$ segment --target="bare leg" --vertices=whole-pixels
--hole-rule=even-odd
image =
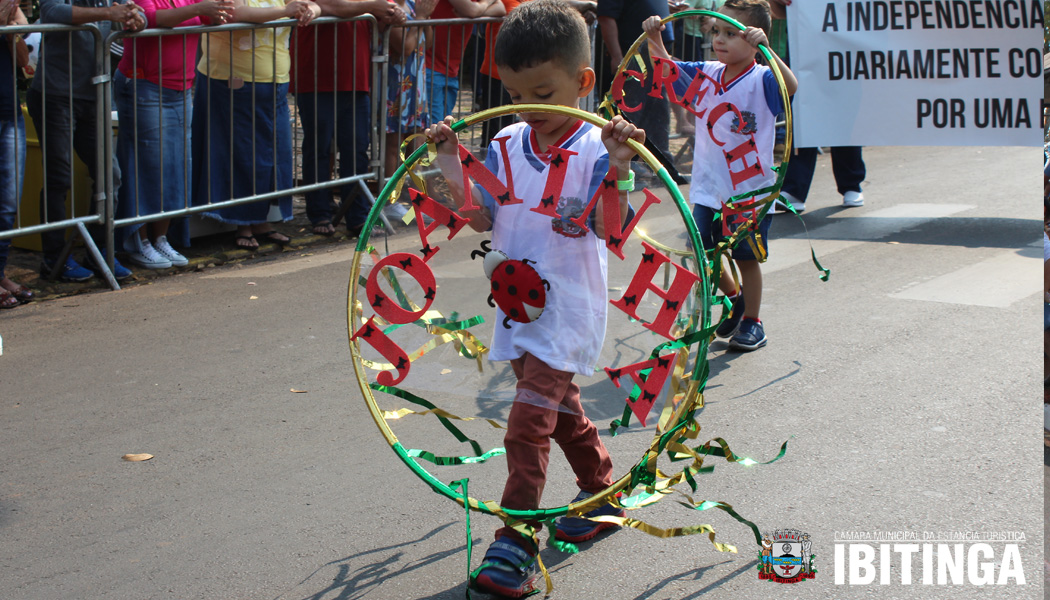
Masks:
[[[154,240],[162,236],[166,236],[170,225],[170,219],[164,219],[151,223],[149,226],[151,235],[149,236]],[[141,239],[147,239],[146,227],[140,227],[139,231]]]
[[[738,260],[737,265],[740,272],[745,305],[744,316],[753,319],[758,319],[762,298],[762,275],[760,265],[756,260]]]
[[[723,257],[721,260],[721,272],[719,282],[719,289],[728,296],[733,296],[739,293],[739,289],[737,283],[734,279],[730,269],[731,263],[728,266]]]

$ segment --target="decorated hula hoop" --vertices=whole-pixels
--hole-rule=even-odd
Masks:
[[[792,117],[790,100],[783,76],[769,48],[762,43],[759,49],[775,76],[784,108],[786,133],[780,166],[771,167],[778,175],[772,185],[730,198],[727,203],[730,207],[766,195],[761,199],[748,204],[754,211],[754,219],[741,224],[729,237],[714,248],[707,249],[713,270],[710,281],[717,282],[721,271],[721,256],[725,255],[752,231],[757,229],[757,224],[766,216],[779,195],[788,167],[792,146]],[[630,47],[617,68],[612,87],[605,97],[599,109],[602,114],[608,117],[622,112],[615,102],[613,90],[618,86],[622,93],[623,84],[629,76],[637,80],[640,74],[643,83],[649,68],[641,56],[641,49],[647,42],[647,34],[643,33]],[[735,19],[721,13],[705,10],[684,10],[662,19],[661,23],[667,25],[683,18],[712,17],[725,21],[742,31],[747,28]],[[678,249],[663,245],[661,250],[681,256],[688,256],[693,253],[687,249]],[[639,71],[627,71],[633,62]],[[788,206],[788,210],[795,212],[793,207]]]
[[[619,372],[630,368],[634,385],[620,419],[612,420],[611,432],[626,426],[640,400],[646,412],[636,413],[643,424],[658,395],[667,394],[653,437],[639,460],[606,489],[583,500],[558,507],[523,510],[506,509],[494,501],[481,501],[469,495],[466,477],[447,485],[420,463],[422,459],[441,466],[480,463],[503,452],[501,447],[483,453],[479,444],[459,431],[449,420],[471,421],[479,417],[458,417],[395,385],[407,376],[412,359],[385,334],[409,324],[423,327],[435,337],[411,354],[417,358],[441,344],[452,342],[460,355],[477,360],[480,371],[485,348],[467,329],[484,321],[481,315],[460,321],[454,312],[449,319],[428,309],[437,293],[436,279],[425,263],[430,251],[424,232],[446,223],[453,238],[452,220],[425,225],[416,221],[422,238],[426,288],[424,308],[415,305],[402,291],[393,270],[417,269],[415,255],[397,252],[380,259],[368,239],[385,205],[398,197],[404,180],[410,176],[419,189],[409,192],[422,214],[414,215],[418,220],[433,210],[465,220],[451,209],[435,209],[436,203],[425,194],[425,178],[413,169],[418,165],[429,165],[437,151],[428,144],[410,153],[383,188],[364,225],[351,266],[347,310],[349,344],[357,380],[372,419],[395,454],[434,491],[461,504],[466,512],[468,573],[471,553],[470,512],[492,514],[536,542],[536,522],[553,527],[554,518],[566,515],[579,516],[608,503],[631,510],[650,505],[675,492],[685,497],[679,503],[698,512],[716,507],[751,529],[756,546],[762,542],[758,527],[737,513],[729,503],[696,499],[675,487],[684,482],[696,493],[696,478],[714,469],[703,464],[707,456],[745,465],[773,463],[786,453],[786,441],[775,458],[764,463],[733,454],[726,441],[718,437],[698,446],[688,446],[701,433],[696,413],[703,408],[703,395],[709,371],[707,351],[718,323],[711,323],[711,308],[716,299],[711,286],[712,267],[703,248],[689,207],[667,170],[641,145],[629,139],[628,144],[655,173],[668,191],[694,250],[676,253],[691,256],[694,267],[675,265],[638,227],[632,229],[642,241],[641,263],[658,260],[664,272],[664,288],[673,270],[676,285],[680,276],[691,283],[677,294],[673,308],[669,296],[657,311],[659,317],[669,312],[674,318],[664,321],[664,329],[643,325],[668,340],[654,346],[647,360],[605,371],[619,388]],[[458,441],[472,444],[474,457],[437,456],[425,450],[405,449],[387,422],[408,414],[436,416]],[[450,127],[457,132],[487,119],[522,112],[551,114],[571,117],[601,127],[607,120],[573,108],[549,105],[514,105],[483,111],[463,118]],[[705,533],[718,551],[737,552],[737,547],[717,541],[711,525],[699,524],[663,529],[630,517],[604,516],[594,518],[663,538]],[[373,337],[392,345],[398,350],[383,357],[398,356],[398,364],[381,364],[364,358],[361,351],[361,337],[378,349]],[[373,392],[380,391],[428,408],[419,412],[406,409],[382,411]],[[377,293],[380,276],[393,289],[399,307],[393,310]],[[688,461],[679,471],[668,475],[656,465],[664,452],[671,462]],[[650,202],[661,203],[649,190],[644,190],[646,198],[635,219],[621,233],[636,225]],[[575,545],[557,541],[552,531],[549,543],[562,550],[575,552]],[[538,553],[536,557],[550,594],[553,585]],[[363,261],[368,257],[374,260],[367,277],[362,277]],[[379,312],[381,304],[388,315],[401,315],[382,324]],[[365,320],[364,306],[371,305],[376,313]],[[645,269],[649,287],[657,272]],[[640,320],[636,313],[619,306],[634,321]],[[371,383],[369,370],[382,370]],[[364,304],[358,296],[362,287],[367,291]],[[607,172],[603,185],[615,185]],[[621,247],[627,236],[621,235],[615,244]],[[459,158],[465,166],[472,154]],[[502,428],[496,421],[486,419],[493,427]],[[662,369],[662,376],[651,380],[652,375]],[[631,285],[642,271],[640,264]],[[398,372],[396,381],[388,371]],[[605,242],[612,248],[612,235]]]
[[[362,361],[360,342],[353,339],[361,324],[362,304],[359,296],[362,261],[367,257],[370,246],[368,237],[382,210],[416,163],[424,159],[430,149],[425,145],[415,150],[398,168],[381,191],[358,240],[350,275],[347,320],[351,354],[358,383],[372,418],[392,450],[412,471],[435,491],[474,511],[495,515],[505,520],[548,520],[567,514],[578,515],[609,502],[612,497],[638,481],[637,470],[655,464],[656,457],[681,436],[681,431],[691,423],[694,411],[703,405],[699,387],[706,374],[706,359],[697,360],[690,376],[689,392],[670,417],[665,432],[654,437],[648,448],[632,470],[615,481],[609,488],[582,501],[558,507],[529,510],[504,509],[493,501],[480,501],[454,489],[430,473],[401,444],[389,425],[383,411],[377,404],[368,372]],[[452,125],[452,131],[457,132],[487,119],[523,112],[539,112],[576,118],[600,127],[608,121],[593,114],[573,108],[548,105],[514,105],[490,109],[467,116]],[[694,248],[702,248],[688,205],[668,173],[648,150],[633,140],[627,142],[657,174],[668,190],[686,226]],[[709,334],[699,335],[694,331],[685,342],[698,345],[697,355],[703,357],[706,353]],[[699,333],[711,330],[710,304],[705,302],[698,316]],[[693,255],[698,264],[706,265],[698,274],[703,282],[702,289],[708,289],[706,261],[702,253]]]

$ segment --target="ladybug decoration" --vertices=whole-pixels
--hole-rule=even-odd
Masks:
[[[550,288],[549,282],[541,277],[529,263],[537,264],[529,259],[513,260],[500,250],[492,250],[487,239],[481,243],[482,250],[474,250],[471,254],[471,258],[483,257],[483,266],[491,285],[491,292],[488,298],[489,306],[500,308],[506,316],[503,322],[505,328],[510,329],[509,321],[528,323],[538,319],[542,313],[545,305],[546,293]]]

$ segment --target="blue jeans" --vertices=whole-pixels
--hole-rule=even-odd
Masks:
[[[13,229],[22,192],[26,154],[26,147],[24,122],[19,108],[17,120],[0,120],[0,232]],[[11,240],[0,240],[0,279],[4,276]]]
[[[293,166],[290,113],[287,101],[288,83],[244,83],[239,87],[231,87],[227,80],[213,79],[198,72],[195,87],[192,127],[193,182],[191,187],[195,206],[292,188]],[[226,223],[243,226],[268,222],[271,203],[279,207],[281,221],[292,220],[292,199],[290,195],[271,202],[261,201],[214,209],[201,215]]]
[[[339,149],[339,178],[345,178],[369,172],[369,150],[371,131],[369,94],[362,92],[320,92],[296,94],[296,103],[303,129],[302,153],[303,161],[302,177],[304,185],[329,181],[333,137]],[[307,216],[313,224],[332,220],[332,189],[322,189],[305,194]],[[351,203],[346,219],[347,226],[352,228],[363,225],[371,209],[370,202],[356,190],[357,183],[340,190],[344,201]]]
[[[443,73],[427,69],[427,85],[430,96],[430,118],[432,123],[439,122],[447,116],[454,114],[459,90],[459,78],[449,77]]]
[[[188,207],[187,184],[191,179],[190,167],[192,163],[188,153],[190,138],[189,124],[192,112],[192,103],[189,92],[167,89],[144,79],[131,80],[118,70],[113,78],[113,99],[120,117],[117,145],[117,157],[124,179],[118,194],[117,218],[126,218],[154,214],[164,211],[172,211]],[[136,232],[142,225],[128,226],[119,239]]]
[[[831,147],[832,168],[839,194],[844,194],[848,191],[861,192],[861,184],[867,175],[862,156],[862,148],[858,146]],[[799,148],[796,155],[791,157],[782,187],[782,191],[803,202],[807,199],[814,173],[817,156],[817,148]]]
[[[33,87],[26,93],[26,105],[37,132],[42,132],[43,157],[46,167],[46,180],[40,195],[40,207],[41,222],[54,222],[66,219],[66,197],[72,185],[72,149],[85,165],[96,188],[100,182],[96,164],[98,150],[96,101],[75,98],[71,101],[65,93],[48,93],[44,105],[44,96]],[[41,234],[44,259],[49,264],[56,260],[65,245],[65,231],[53,230]],[[120,188],[120,170],[115,160],[113,166],[113,190]],[[92,234],[98,236],[97,228],[92,227]]]

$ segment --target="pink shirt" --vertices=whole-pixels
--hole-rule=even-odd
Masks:
[[[141,38],[124,40],[124,53],[117,68],[128,78],[144,79],[168,89],[183,91],[191,87],[194,80],[199,34],[183,34]],[[195,4],[197,0],[136,0],[137,4],[143,8],[149,29],[157,27],[156,16],[157,11],[175,8]],[[198,16],[180,23],[180,26],[192,26],[209,24]]]

